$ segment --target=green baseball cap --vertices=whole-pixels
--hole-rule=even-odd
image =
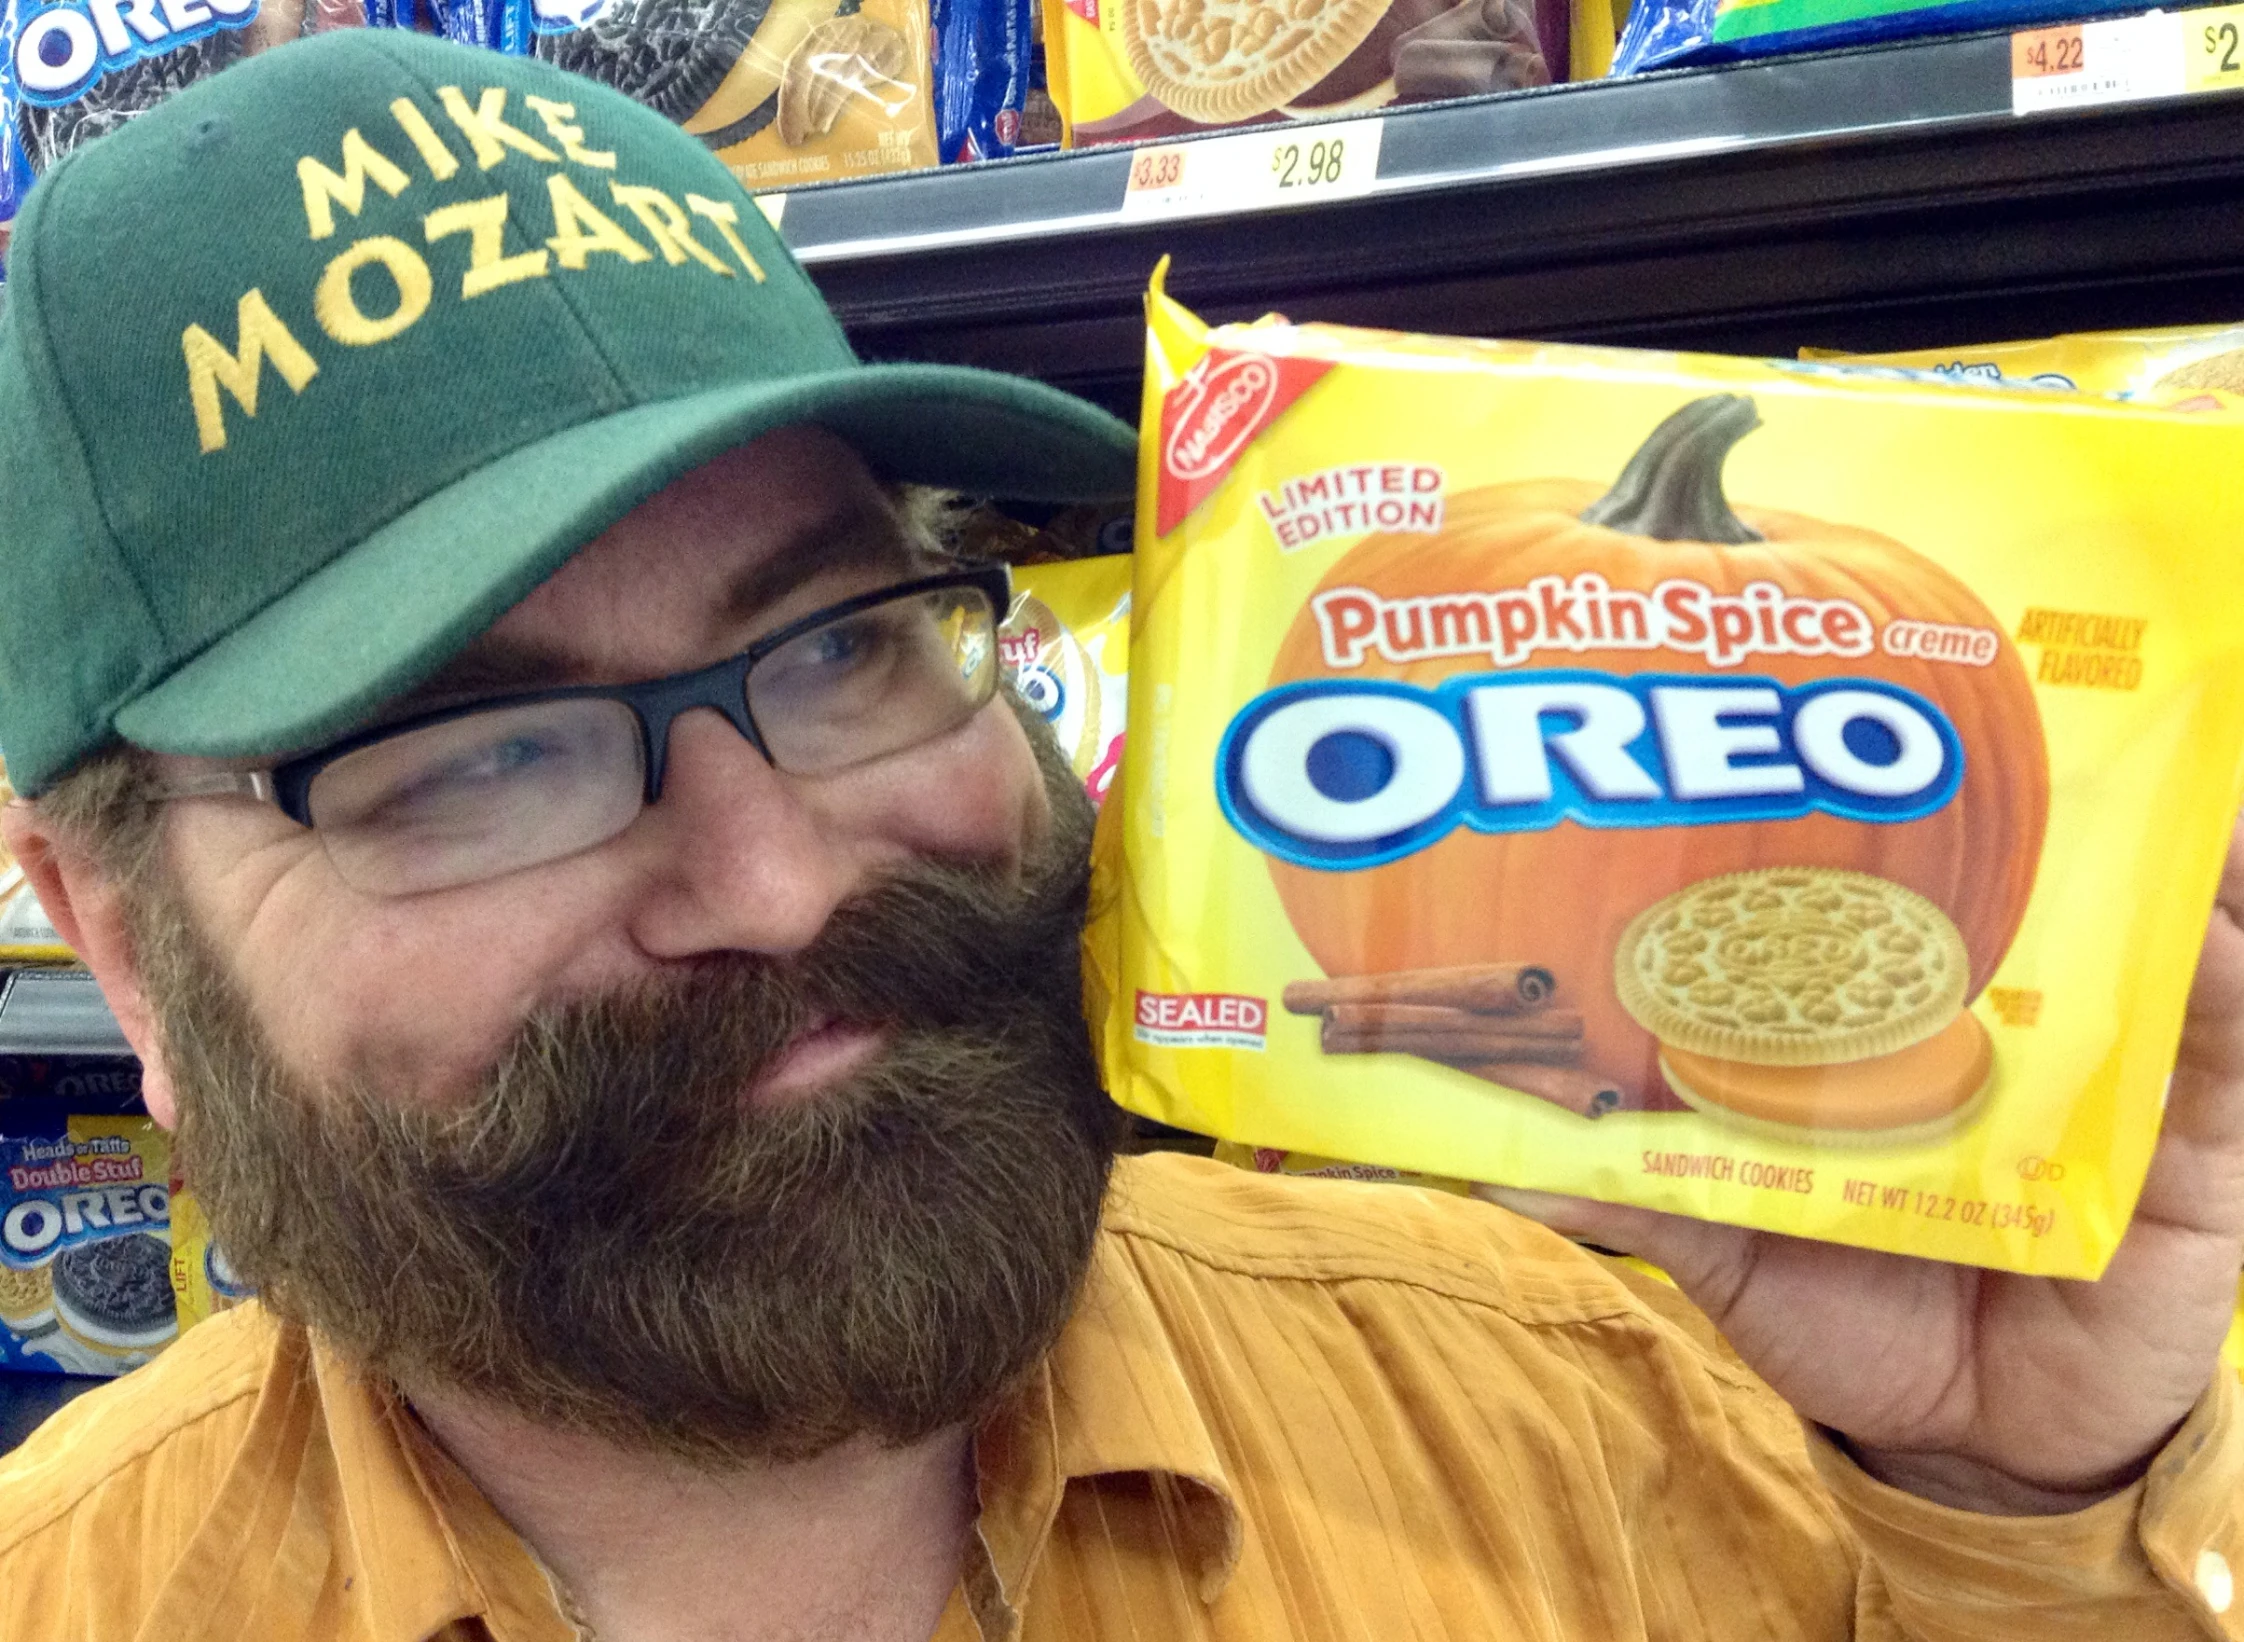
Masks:
[[[276,754],[336,736],[423,679],[610,523],[684,472],[772,428],[811,422],[848,439],[884,477],[1038,501],[1092,500],[1129,491],[1134,436],[1105,412],[1029,381],[959,367],[861,364],[806,277],[737,182],[698,140],[618,94],[544,64],[390,30],[349,29],[275,49],[209,78],[59,162],[31,191],[15,226],[0,335],[0,737],[18,789],[36,794],[87,754],[119,738],[158,751],[228,757]]]

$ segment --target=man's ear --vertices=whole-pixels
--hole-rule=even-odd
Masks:
[[[152,1012],[148,1004],[120,888],[83,847],[54,831],[31,802],[17,799],[0,806],[0,837],[14,856],[56,930],[91,969],[131,1047],[143,1064],[142,1098],[154,1120],[167,1129],[174,1126],[176,1105]]]

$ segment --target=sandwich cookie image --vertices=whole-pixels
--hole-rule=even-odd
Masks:
[[[50,1272],[45,1264],[23,1267],[0,1264],[0,1329],[13,1333],[19,1340],[30,1341],[57,1329]]]
[[[807,105],[821,40],[813,38],[821,28],[858,11],[858,0],[619,0],[603,8],[580,30],[539,35],[537,53],[559,66],[606,84],[683,126],[715,151],[761,133],[782,114],[782,89],[792,70],[799,89],[792,101]]]
[[[58,1255],[52,1263],[54,1308],[64,1338],[109,1364],[129,1366],[153,1356],[177,1334],[177,1315],[170,1273],[170,1248],[164,1238],[148,1233],[132,1233],[81,1244]]]
[[[1614,981],[1621,1006],[1658,1041],[1659,1072],[1678,1098],[1705,1115],[1767,1133],[1887,1145],[1929,1142],[1947,1136],[1977,1112],[1993,1083],[1993,1051],[1986,1029],[1964,1008],[1971,972],[1963,938],[1947,915],[1922,895],[1872,874],[1828,868],[1765,868],[1701,880],[1645,909],[1626,929],[1616,951]]]

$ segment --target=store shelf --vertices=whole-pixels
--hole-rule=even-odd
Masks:
[[[2009,37],[1982,35],[1558,88],[1387,113],[1374,191],[1309,209],[1149,223],[1120,214],[1132,151],[1106,149],[820,187],[788,196],[782,228],[866,354],[975,363],[1038,375],[1133,411],[1142,342],[1139,300],[1155,258],[1173,253],[1172,292],[1214,319],[1280,308],[1296,318],[1459,332],[1779,353],[1805,343],[1870,348],[2237,317],[2244,260],[2244,96],[2202,96],[2021,118],[2011,113]]]
[[[92,976],[80,970],[25,970],[6,977],[5,991],[0,991],[0,1056],[130,1057],[131,1049]]]
[[[70,1401],[109,1382],[98,1379],[69,1376],[0,1372],[0,1456],[21,1444],[52,1414]]]

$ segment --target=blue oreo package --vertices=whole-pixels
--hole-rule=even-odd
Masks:
[[[1615,51],[1612,73],[1621,75],[1689,65],[1854,46],[1936,34],[2025,26],[2140,9],[2138,5],[2102,0],[1906,0],[1642,0],[1630,14]]]
[[[178,1315],[172,1278],[168,1139],[146,1115],[85,1115],[50,1100],[0,1099],[0,1370],[114,1376],[150,1359],[177,1335]]]
[[[946,164],[1009,157],[1020,143],[1022,119],[1033,67],[1035,0],[932,0],[931,16],[939,154]]]
[[[529,55],[535,31],[534,10],[527,0],[365,0],[369,26],[406,28],[513,55]]]
[[[4,253],[8,228],[34,180],[66,152],[123,124],[183,88],[249,55],[307,33],[366,23],[364,0],[5,0],[0,5],[0,253]],[[479,0],[486,5],[526,6],[529,0]]]

